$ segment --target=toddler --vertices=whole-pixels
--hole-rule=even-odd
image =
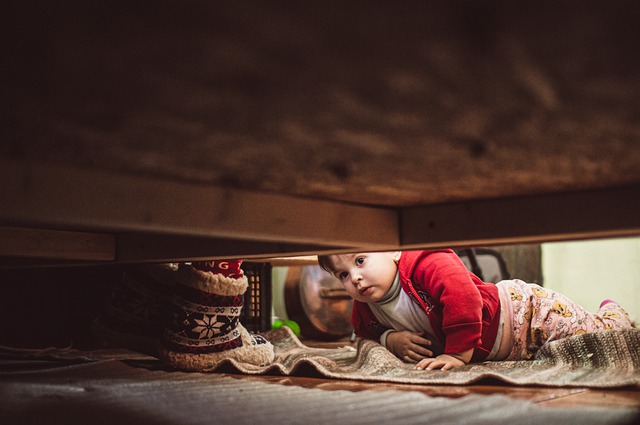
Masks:
[[[496,284],[484,282],[468,270],[456,254],[450,249],[420,251],[359,253],[318,256],[319,265],[340,280],[348,294],[354,299],[351,322],[358,337],[377,340],[396,356],[406,362],[415,363],[418,369],[438,369],[447,370],[473,362],[489,360],[514,360],[531,359],[539,348],[547,342],[583,333],[607,329],[633,328],[628,315],[620,305],[610,300],[603,301],[597,314],[590,313],[558,292],[515,279],[501,281]]]

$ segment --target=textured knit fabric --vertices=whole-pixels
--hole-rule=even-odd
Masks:
[[[206,370],[226,358],[233,358],[251,364],[262,365],[270,363],[274,358],[273,347],[263,336],[250,334],[239,321],[248,284],[247,278],[240,268],[241,261],[202,262],[192,265],[183,263],[178,267],[177,282],[171,302],[172,314],[163,334],[160,356],[178,369],[198,371]]]

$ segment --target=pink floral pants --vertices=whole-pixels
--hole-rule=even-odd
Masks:
[[[513,349],[506,360],[516,360],[531,359],[544,343],[583,333],[609,329],[619,329],[632,327],[629,315],[617,302],[609,302],[599,308],[597,313],[591,313],[558,292],[516,279],[502,281],[497,284],[501,291],[506,291],[504,299],[510,300],[511,306],[503,306],[503,311],[507,314],[512,313],[513,343]]]

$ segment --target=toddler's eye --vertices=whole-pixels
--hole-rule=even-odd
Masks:
[[[341,279],[345,279],[348,275],[348,273],[347,272],[343,272],[339,274],[339,278]]]
[[[364,261],[364,257],[357,257],[355,261],[356,265],[362,265]]]

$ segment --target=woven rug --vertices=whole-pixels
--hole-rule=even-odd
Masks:
[[[330,378],[433,385],[441,384],[456,385],[469,385],[485,379],[494,379],[514,385],[527,385],[606,388],[630,386],[640,386],[640,330],[633,329],[585,334],[550,343],[541,350],[535,360],[487,362],[469,365],[449,371],[418,371],[410,364],[403,363],[378,343],[367,340],[360,341],[357,349],[349,346],[330,349],[305,347],[287,327],[265,333],[265,337],[274,344],[277,356],[273,364],[265,367],[258,367],[237,362],[233,360],[225,360],[210,370],[227,372],[231,368],[246,374],[259,374],[306,375],[315,374]]]
[[[535,385],[551,387],[582,387],[593,388],[640,387],[640,329],[634,329],[600,332],[580,335],[547,344],[538,354],[534,361],[503,361],[472,364],[449,371],[418,371],[410,364],[403,363],[379,344],[368,340],[361,340],[356,348],[349,346],[337,348],[316,348],[304,346],[289,328],[283,327],[263,334],[274,344],[276,355],[274,362],[267,366],[256,366],[225,358],[207,371],[256,375],[267,374],[321,377],[365,381],[433,385],[468,385],[491,379],[514,385]],[[56,359],[79,362],[91,362],[103,360],[128,360],[155,361],[152,357],[125,350],[102,350],[84,351],[69,349],[49,349],[45,350],[17,350],[12,353],[21,357]],[[157,361],[155,367],[167,368]],[[3,352],[8,353],[5,346]]]

